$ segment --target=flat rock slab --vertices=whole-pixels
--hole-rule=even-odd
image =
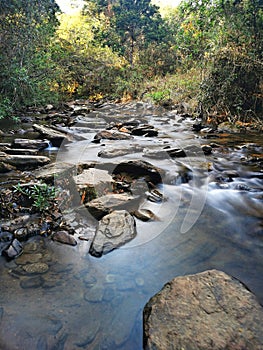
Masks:
[[[61,177],[65,178],[65,176],[68,176],[73,174],[76,170],[73,164],[64,162],[57,162],[54,164],[49,164],[45,166],[40,169],[34,171],[34,175],[37,179],[41,179],[47,182],[53,181],[55,177],[56,178],[60,179]]]
[[[116,131],[110,130],[103,130],[99,132],[94,136],[94,141],[98,142],[102,139],[117,140],[126,140],[133,139],[133,136],[130,135],[123,132]]]
[[[36,168],[36,167],[48,164],[51,160],[47,157],[43,156],[23,155],[9,155],[1,153],[0,157],[0,161],[4,161],[3,162],[15,167],[19,169],[29,169]]]
[[[21,139],[15,139],[12,143],[12,148],[21,149],[34,149],[41,150],[47,148],[49,145],[49,141],[47,140],[39,140]]]
[[[51,128],[42,125],[34,124],[32,125],[33,129],[39,133],[42,137],[46,138],[51,141],[53,146],[58,147],[61,145],[64,140],[71,141],[73,140],[73,137],[70,135],[61,131],[55,130]]]
[[[137,205],[137,197],[131,196],[127,194],[123,193],[125,194],[110,194],[99,197],[87,203],[86,206],[91,214],[98,220],[109,213],[114,210],[123,209],[130,211],[134,211]]]
[[[111,148],[104,150],[100,151],[98,154],[99,157],[104,158],[112,158],[119,157],[130,154],[138,153],[143,151],[143,147],[138,145],[138,146],[123,148]]]
[[[117,210],[103,217],[103,218],[99,223],[98,227],[96,231],[95,236],[90,248],[90,254],[96,257],[100,257],[101,255],[106,254],[115,249],[123,245],[134,238],[136,235],[135,221],[133,217],[125,210]]]
[[[109,171],[93,168],[89,168],[91,169],[82,170],[84,171],[80,174],[73,177],[73,178],[79,190],[84,189],[92,189],[99,195],[101,195],[105,193],[108,189],[112,190],[112,185],[114,181],[112,177],[108,172]]]
[[[150,299],[144,309],[144,350],[186,349],[197,350],[219,350],[223,349],[234,350],[263,350],[263,309],[253,294],[239,281],[221,271],[210,270],[198,274],[178,277],[166,284],[160,292]]]

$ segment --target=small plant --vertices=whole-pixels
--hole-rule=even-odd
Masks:
[[[0,96],[0,119],[2,119],[10,116],[13,111],[12,105],[10,100],[7,98],[1,98]]]
[[[170,99],[170,91],[166,89],[166,90],[152,92],[146,95],[151,98],[155,103],[159,104],[169,99]]]
[[[57,192],[56,188],[45,183],[40,183],[38,184],[34,184],[30,186],[30,184],[27,188],[26,186],[21,186],[21,184],[14,186],[15,192],[22,194],[33,201],[33,204],[32,204],[35,208],[41,212],[49,209],[53,206],[53,202],[56,198]]]

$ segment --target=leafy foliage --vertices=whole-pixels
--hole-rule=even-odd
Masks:
[[[41,103],[53,95],[49,93],[54,67],[50,60],[49,46],[52,35],[57,24],[57,20],[55,14],[58,8],[54,0],[36,1],[12,1],[1,1],[0,6],[0,30],[1,34],[0,49],[0,94],[5,97],[5,101],[10,101],[8,108]]]
[[[35,184],[31,186],[28,186],[24,187],[19,184],[15,186],[14,187],[15,192],[17,192],[25,196],[33,201],[32,205],[38,210],[41,212],[49,209],[53,207],[54,201],[55,197],[56,199],[57,192],[56,188],[45,183],[38,183],[40,184]]]

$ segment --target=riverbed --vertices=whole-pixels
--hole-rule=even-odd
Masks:
[[[125,104],[105,104],[84,115],[79,115],[77,122],[70,130],[83,136],[84,140],[63,144],[59,150],[43,151],[55,162],[66,161],[74,165],[81,162],[119,163],[125,160],[142,159],[164,170],[165,174],[159,188],[165,199],[160,203],[153,203],[147,200],[142,205],[153,212],[159,220],[144,222],[136,219],[137,235],[134,240],[100,258],[89,255],[90,241],[81,241],[73,248],[42,237],[33,237],[23,244],[29,261],[40,261],[48,266],[48,271],[28,277],[17,268],[26,263],[25,254],[13,261],[8,262],[1,256],[0,263],[1,282],[0,289],[0,349],[6,350],[49,349],[73,350],[77,349],[142,350],[142,311],[149,298],[159,291],[166,282],[179,275],[191,274],[214,268],[225,272],[239,279],[263,302],[262,260],[263,242],[263,180],[262,157],[263,144],[262,135],[256,132],[232,133],[227,131],[215,132],[206,129],[196,132],[192,130],[192,117],[138,102]],[[137,120],[142,124],[149,124],[158,130],[158,137],[136,136],[131,140],[103,140],[99,143],[92,142],[96,133],[114,123],[128,123]],[[97,155],[106,149],[135,149],[122,157],[104,158]],[[186,156],[177,159],[157,153],[167,147],[185,150]],[[211,154],[205,155],[201,148],[205,145],[212,147]],[[3,183],[11,179],[2,177]],[[64,212],[70,212],[68,206]],[[91,225],[87,230],[95,229]]]

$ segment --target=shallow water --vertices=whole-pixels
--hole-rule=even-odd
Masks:
[[[187,131],[191,120],[180,123],[170,117],[168,112],[166,122],[158,115],[154,118],[148,116],[144,110],[144,116],[161,130],[161,138],[136,138],[136,142],[151,147],[155,147],[167,141],[171,144],[185,147],[190,144],[215,142],[221,147],[215,148],[212,155],[206,157],[192,152],[189,157],[176,160],[143,158],[148,161],[167,170],[169,174],[161,188],[167,200],[160,204],[145,202],[145,207],[151,209],[161,220],[144,223],[137,220],[137,237],[123,247],[100,258],[94,258],[88,254],[89,243],[81,240],[76,247],[70,247],[39,237],[32,238],[24,245],[28,255],[32,259],[36,257],[49,266],[48,272],[38,275],[29,275],[18,269],[22,262],[7,262],[1,257],[0,270],[1,274],[0,297],[0,349],[38,350],[51,349],[105,349],[142,350],[142,310],[149,298],[159,291],[165,283],[176,276],[195,273],[214,268],[222,270],[241,280],[263,302],[262,260],[263,242],[263,175],[261,163],[257,161],[250,161],[252,156],[261,154],[263,144],[261,135],[226,135],[205,140],[201,135]],[[86,132],[87,141],[76,142],[60,150],[57,160],[66,160],[74,164],[80,161],[104,161],[97,156],[98,151],[106,147],[116,147],[116,141],[104,141],[105,146],[90,143],[95,132]],[[190,181],[182,181],[181,168],[186,166],[192,174]],[[240,176],[228,180],[226,171],[236,170]],[[118,141],[117,148],[128,147],[131,141]],[[126,156],[125,159],[142,158],[142,152]],[[259,146],[239,147],[253,142]],[[110,160],[120,162],[123,157]],[[131,110],[128,115],[135,117]]]

